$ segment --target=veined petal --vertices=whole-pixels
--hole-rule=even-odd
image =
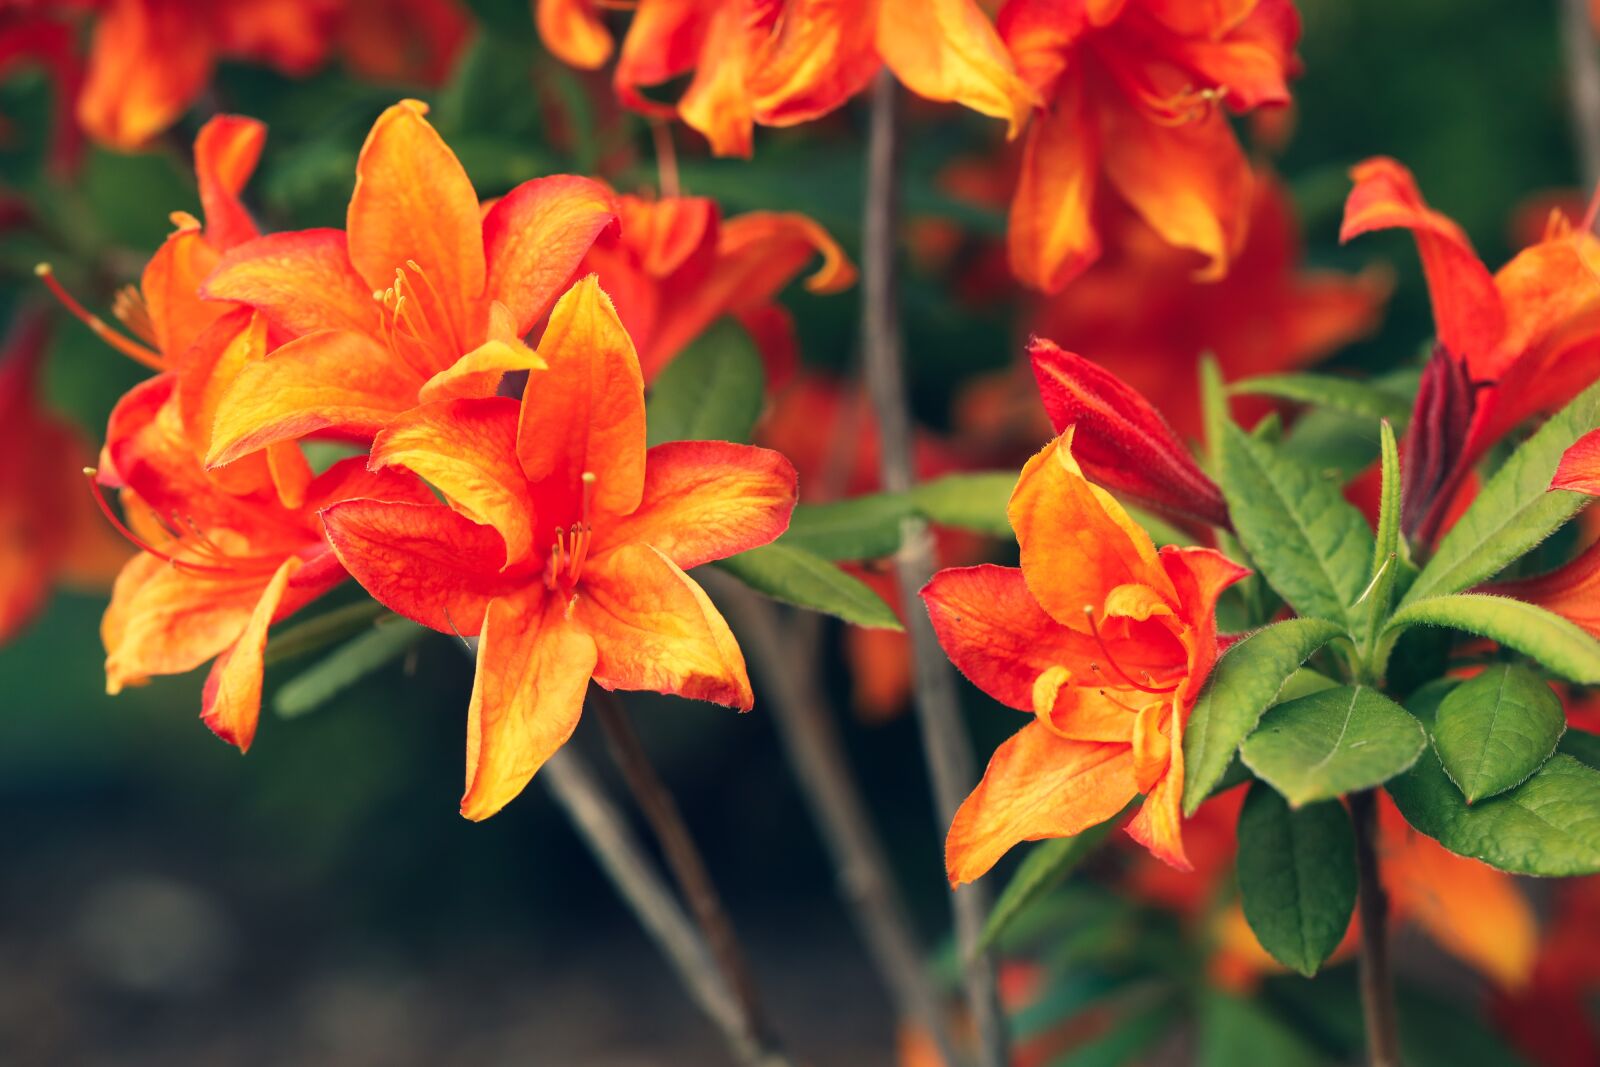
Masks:
[[[1186,854],[1182,838],[1181,796],[1183,789],[1183,760],[1181,746],[1181,727],[1174,721],[1174,736],[1171,741],[1172,765],[1149,792],[1134,819],[1128,823],[1127,832],[1157,858],[1180,871],[1192,871],[1192,865]]]
[[[203,300],[199,291],[202,283],[218,262],[218,254],[201,234],[198,222],[187,216],[179,216],[180,227],[170,235],[147,264],[141,276],[140,291],[146,303],[157,349],[169,360],[178,360],[212,322],[229,309],[225,305]]]
[[[584,496],[583,474],[593,474],[592,501],[597,509],[625,516],[639,506],[645,474],[645,425],[643,383],[633,344],[593,274],[573,286],[556,304],[537,351],[548,367],[527,390],[523,400],[517,452],[528,479],[539,484],[536,502],[557,512],[540,518],[564,526],[579,520],[579,503]]]
[[[885,62],[909,90],[931,100],[956,102],[983,114],[1006,120],[1011,138],[1020,131],[1034,105],[1034,93],[1017,74],[1004,44],[985,10],[972,0],[880,0],[875,46]]]
[[[920,591],[941,645],[953,664],[974,684],[999,702],[1022,711],[1034,711],[1034,684],[1041,674],[1062,666],[1078,677],[1090,677],[1089,666],[1099,652],[1090,635],[1067,628],[1046,614],[1029,591],[1019,568],[986,565],[942,570]]]
[[[366,456],[353,456],[336,462],[314,478],[307,487],[302,507],[305,515],[314,516],[337,503],[350,500],[436,505],[437,497],[419,480],[409,473],[393,470],[369,470]]]
[[[399,466],[408,469],[436,487],[453,508],[476,523],[494,527],[505,540],[505,565],[525,559],[532,548],[534,515],[527,479],[517,461],[516,444],[519,408],[517,400],[493,397],[484,399],[456,400],[424,405],[397,418],[374,439],[370,459],[372,467]]]
[[[1148,585],[1170,600],[1176,597],[1170,580],[1160,566],[1153,543],[1108,493],[1087,481],[1072,454],[1073,429],[1069,429],[1028,461],[1009,502],[1008,515],[1019,540],[1023,576],[1037,603],[1059,622],[1077,628],[1082,622],[1086,606],[1100,612],[1111,589],[1124,585]]]
[[[748,710],[753,706],[753,696],[740,649],[725,621],[698,584],[660,552],[646,545],[629,545],[590,561],[584,570],[573,609],[573,618],[594,640],[599,655],[593,671],[595,680],[606,689],[651,690]]]
[[[597,523],[592,554],[597,557],[613,547],[636,543],[650,545],[684,570],[769,543],[786,530],[797,496],[797,475],[791,463],[778,451],[720,441],[689,441],[662,444],[647,450],[643,493],[637,509],[629,515]]]
[[[483,220],[482,229],[488,273],[484,299],[501,303],[510,311],[514,336],[521,338],[543,317],[559,294],[565,291],[596,238],[618,220],[615,199],[608,187],[589,178],[563,175],[528,180],[501,197]]]
[[[358,499],[332,505],[321,513],[328,538],[342,565],[372,596],[391,610],[440,632],[472,636],[480,625],[489,600],[513,587],[499,575],[505,556],[504,541],[493,528],[476,524],[445,505],[423,505]]]
[[[1135,729],[1142,711],[1123,702],[1125,698],[1134,697],[1150,702],[1150,696],[1129,690],[1112,690],[1108,688],[1089,688],[1099,680],[1093,674],[1076,685],[1069,685],[1073,675],[1064,667],[1057,666],[1041,674],[1034,687],[1034,709],[1039,721],[1054,734],[1069,740],[1133,744]]]
[[[595,641],[567,616],[561,597],[543,595],[542,587],[536,593],[497,598],[489,603],[483,621],[467,730],[466,790],[461,803],[461,815],[475,821],[490,817],[520,793],[542,764],[569,739],[579,720],[585,693],[596,661]]]
[[[1007,237],[1008,254],[1013,273],[1026,284],[1046,292],[1057,292],[1100,257],[1101,245],[1093,214],[1101,157],[1100,132],[1090,118],[1082,74],[1072,72],[1063,77],[1051,106],[1035,117],[1025,139],[1019,180],[1010,208]]]
[[[290,579],[302,565],[300,559],[291,557],[283,562],[267,583],[237,640],[216,659],[204,687],[201,719],[217,736],[246,753],[252,743],[258,722],[268,628],[275,619]]]
[[[1176,589],[1180,613],[1186,625],[1181,638],[1188,652],[1188,670],[1179,694],[1180,714],[1186,719],[1217,658],[1216,605],[1223,591],[1251,573],[1213,548],[1164,546],[1160,553],[1161,562]]]
[[[1502,302],[1488,271],[1457,224],[1427,206],[1410,172],[1395,160],[1376,156],[1352,169],[1354,185],[1347,199],[1340,237],[1342,243],[1364,233],[1393,228],[1409,228],[1416,242],[1433,306],[1437,339],[1454,355],[1474,367],[1487,358],[1505,331],[1506,323]]]
[[[298,439],[318,431],[336,429],[357,436],[370,436],[415,404],[423,379],[369,336],[345,331],[324,331],[293,340],[261,360],[242,366],[234,384],[217,405],[207,466],[225,464],[277,441]]]
[[[593,0],[535,0],[535,21],[541,41],[558,58],[572,66],[587,70],[599,69],[609,58],[613,49],[613,39],[594,7]]]
[[[326,330],[377,334],[382,310],[350,261],[345,232],[333,228],[268,234],[229,250],[200,289],[207,299],[238,302],[259,309],[276,328],[294,337]]]
[[[1593,496],[1600,496],[1600,428],[1584,434],[1563,454],[1550,488],[1584,493]]]
[[[266,126],[257,120],[233,115],[218,115],[206,121],[195,140],[195,166],[200,198],[205,218],[205,237],[220,252],[255,237],[256,226],[238,197],[256,166],[266,135]]]
[[[484,290],[486,274],[484,235],[476,192],[457,158],[424,117],[428,108],[419,101],[407,100],[388,108],[375,123],[358,157],[356,186],[346,215],[350,260],[370,291],[381,291],[394,284],[395,271],[415,262],[442,303],[461,353],[482,327],[475,310]]]
[[[978,786],[962,804],[953,821],[946,842],[946,869],[952,885],[974,881],[988,871],[1011,847],[1024,841],[1072,836],[1115,816],[1137,793],[1132,771],[1133,759],[1130,746],[1060,739],[1038,722],[1031,722],[996,750]]]

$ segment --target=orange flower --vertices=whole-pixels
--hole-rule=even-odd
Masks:
[[[293,77],[306,76],[323,63],[337,38],[343,35],[353,66],[371,76],[440,79],[465,38],[466,18],[454,0],[229,0],[215,3],[204,0],[101,0],[89,49],[86,80],[77,102],[78,121],[93,139],[120,150],[135,150],[172,125],[204,91],[220,58],[262,63]],[[420,64],[407,57],[420,51],[424,58]],[[424,26],[428,32],[405,32],[411,26]]]
[[[1245,240],[1251,193],[1251,171],[1219,102],[1239,112],[1289,102],[1286,78],[1294,72],[1299,20],[1290,0],[1243,0],[1206,4],[1153,0],[1008,0],[998,25],[1020,73],[1045,102],[1030,127],[1010,218],[1009,249],[1013,271],[1025,284],[1056,292],[1099,257],[1102,241],[1094,218],[1101,176],[1167,243],[1203,256],[1205,278],[1223,276]]]
[[[319,512],[338,501],[368,497],[412,501],[433,499],[416,481],[389,472],[368,473],[361,458],[343,460],[316,478],[293,443],[246,459],[217,472],[206,471],[192,446],[204,433],[218,387],[245,362],[261,358],[266,344],[264,324],[240,309],[213,324],[188,351],[180,367],[136,386],[118,403],[108,426],[99,484],[121,488],[126,526],[100,498],[107,516],[142,551],[121,571],[101,626],[109,694],[157,675],[182,673],[215,659],[203,694],[202,719],[218,736],[246,751],[257,726],[267,628],[342,582],[346,576],[325,540]]]
[[[776,339],[779,352],[793,349],[792,325],[773,299],[818,252],[824,262],[805,282],[811,293],[834,293],[852,284],[856,273],[841,249],[818,224],[797,213],[755,212],[723,220],[715,201],[698,197],[669,197],[656,200],[624,195],[617,199],[620,230],[601,236],[589,253],[581,269],[596,273],[635,344],[647,383],[690,342],[725,313],[739,318],[759,339],[768,336],[767,320],[774,319],[781,335]]]
[[[750,155],[753,125],[790,126],[826,115],[863,89],[882,66],[887,65],[908,89],[931,100],[958,102],[979,112],[1006,120],[1015,133],[1031,107],[1031,94],[1017,76],[1000,39],[978,0],[639,0],[613,75],[619,99],[646,114],[677,115],[707,138],[716,155]],[[536,21],[545,45],[567,62],[584,68],[597,68],[609,57],[613,44],[598,16],[601,0],[535,0]],[[694,72],[676,106],[658,104],[642,95],[639,89],[671,81]]]
[[[1600,264],[1600,243],[1586,225],[1575,229],[1563,214],[1553,213],[1543,241],[1521,251],[1492,277],[1457,224],[1427,206],[1410,172],[1394,160],[1380,157],[1361,163],[1352,172],[1355,183],[1346,204],[1341,241],[1375,230],[1403,227],[1414,235],[1432,301],[1438,342],[1479,388],[1469,432],[1455,469],[1466,470],[1494,443],[1529,416],[1559,407],[1600,376],[1600,283],[1589,263]]]
[[[785,530],[796,492],[794,468],[777,452],[721,442],[680,442],[646,449],[642,377],[634,347],[593,275],[577,283],[555,306],[539,347],[548,370],[535,375],[521,403],[505,398],[458,399],[426,404],[395,420],[373,443],[372,465],[405,467],[430,481],[450,504],[402,505],[358,501],[334,506],[324,514],[339,559],[379,601],[431,628],[479,636],[477,674],[469,711],[464,816],[482,820],[506,805],[574,731],[590,677],[607,689],[647,689],[749,709],[753,700],[741,653],[724,620],[684,569],[767,543]]]
[[[585,178],[558,176],[526,181],[489,206],[481,205],[463,168],[425,118],[426,105],[406,100],[380,115],[362,149],[345,231],[328,229],[272,234],[233,250],[204,285],[205,296],[255,307],[286,341],[265,359],[247,365],[219,403],[207,463],[224,464],[270,444],[328,431],[366,439],[417,404],[457,397],[493,395],[503,374],[540,365],[522,338],[546,312],[602,230],[615,223],[613,199],[606,187]]]
[[[1183,727],[1216,657],[1215,603],[1222,590],[1248,573],[1212,549],[1167,547],[1160,551],[1109,494],[1086,480],[1072,454],[1072,427],[1026,464],[1008,509],[1021,549],[1021,569],[989,565],[941,571],[922,592],[940,640],[955,665],[980,688],[1004,704],[1034,713],[1037,718],[998,748],[980,783],[958,811],[946,843],[947,870],[953,884],[980,877],[1012,846],[1022,841],[1073,835],[1112,817],[1141,792],[1147,797],[1127,831],[1160,858],[1179,868],[1188,868],[1180,831]]]
[[[46,344],[45,325],[40,317],[28,313],[15,321],[0,359],[0,645],[8,641],[35,615],[58,580],[92,583],[107,582],[128,555],[105,536],[104,528],[81,484],[81,470],[93,454],[76,428],[39,406],[38,375]]]
[[[1307,366],[1374,328],[1391,284],[1384,272],[1371,271],[1355,276],[1306,269],[1291,205],[1279,179],[1263,170],[1256,175],[1248,238],[1226,277],[1209,283],[1194,279],[1192,253],[1173,247],[1125,208],[1108,212],[1112,234],[1107,255],[1058,295],[1047,298],[1029,317],[1030,328],[1040,336],[1070,338],[1073,347],[1144,395],[1184,439],[1197,439],[1203,431],[1196,386],[1200,356],[1211,352],[1227,380]],[[1029,448],[1051,432],[1038,403],[1033,374],[1023,365],[970,386],[958,414],[964,428],[987,438],[1027,439]]]
[[[1574,559],[1554,571],[1535,577],[1496,583],[1490,588],[1495,594],[1513,597],[1542,607],[1568,619],[1595,637],[1600,638],[1600,542],[1596,542]]]

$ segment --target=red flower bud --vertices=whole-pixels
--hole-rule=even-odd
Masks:
[[[1439,345],[1422,374],[1411,420],[1402,441],[1402,531],[1428,544],[1436,535],[1465,468],[1465,447],[1476,404],[1475,391],[1464,364]]]
[[[1074,455],[1088,477],[1162,512],[1227,528],[1229,524],[1226,504],[1218,486],[1202,471],[1169,423],[1141,394],[1102,367],[1049,341],[1035,337],[1030,340],[1029,351],[1044,407],[1058,433],[1075,424]]]

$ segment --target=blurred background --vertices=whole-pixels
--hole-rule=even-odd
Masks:
[[[481,826],[457,816],[470,665],[452,638],[433,636],[303,716],[273,715],[274,699],[314,658],[270,665],[262,728],[245,759],[198,723],[200,673],[105,697],[97,628],[105,587],[61,591],[0,653],[0,1061],[9,1064],[412,1064],[691,1065],[723,1062],[724,1051],[538,784]],[[0,314],[8,324],[43,297],[31,268],[44,259],[91,309],[104,309],[169,231],[168,211],[199,211],[187,150],[199,121],[218,109],[259,117],[270,126],[265,156],[247,195],[266,229],[341,225],[359,145],[372,118],[401,95],[420,95],[485,197],[539,173],[597,172],[625,192],[654,185],[656,168],[647,130],[615,107],[605,78],[570,71],[540,49],[525,2],[476,0],[460,5],[466,32],[439,69],[400,79],[363,70],[353,49],[303,79],[225,60],[196,110],[149,151],[129,156],[74,142],[52,65],[25,51],[0,52]],[[1336,359],[1378,373],[1411,363],[1431,330],[1425,290],[1404,237],[1336,245],[1349,165],[1386,153],[1410,165],[1434,206],[1461,222],[1492,267],[1539,232],[1548,203],[1579,201],[1554,4],[1483,0],[1302,0],[1304,68],[1292,114],[1252,133],[1260,156],[1283,177],[1303,233],[1306,264],[1362,275],[1393,294]],[[1119,847],[1106,851],[1050,912],[1013,938],[1005,980],[1024,1034],[1070,1033],[1041,1063],[1354,1062],[1360,1035],[1350,963],[1312,982],[1253,974],[1217,997],[1216,931],[1165,890],[1123,894],[1139,864]],[[775,1020],[801,1063],[890,1065],[908,1044],[834,894],[834,877],[761,706],[749,714],[653,696],[628,697],[649,751],[678,797],[748,945]],[[952,108],[914,105],[908,136],[905,318],[916,405],[936,452],[1002,470],[1039,443],[1038,428],[990,395],[1041,320],[1073,347],[1076,311],[1020,297],[1000,258],[1008,155],[994,123]],[[897,654],[828,623],[819,666],[880,830],[927,943],[940,944],[948,901],[917,733],[890,678],[874,690],[860,675]],[[717,197],[726,211],[797,209],[820,221],[853,255],[858,246],[863,117],[856,106],[798,130],[759,130],[754,161],[711,161],[688,130],[676,135],[684,191]],[[1415,1063],[1518,1063],[1500,1019],[1513,996],[1403,928],[1398,948]],[[116,397],[146,373],[52,311],[44,397],[95,443]],[[813,297],[789,293],[805,367],[847,376],[856,359],[857,293]],[[1017,726],[1016,718],[966,688],[970,724],[981,755]],[[1253,281],[1194,287],[1187,308],[1217,306],[1249,322]],[[1129,311],[1140,328],[1180,349],[1194,331],[1155,302]],[[767,418],[770,439],[809,408],[780,394]],[[1082,959],[1079,984],[1039,984],[1051,966]],[[21,440],[0,461],[12,468],[48,460]],[[591,723],[575,742],[610,773]],[[1226,1059],[1240,1033],[1268,1058]],[[861,435],[854,422],[834,419],[811,434]],[[959,552],[1004,558],[1006,548],[971,544]],[[1550,891],[1524,885],[1549,918]]]

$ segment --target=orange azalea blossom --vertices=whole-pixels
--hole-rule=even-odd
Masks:
[[[82,486],[82,469],[93,454],[77,429],[38,404],[39,370],[45,352],[46,332],[43,319],[30,313],[17,318],[0,358],[0,645],[8,641],[35,615],[58,580],[87,584],[108,583],[128,554],[111,541]]]
[[[832,112],[865,87],[885,64],[908,89],[928,99],[960,103],[981,113],[1006,120],[1014,134],[1027,116],[1033,98],[1015,71],[996,30],[978,0],[639,0],[615,66],[614,83],[622,103],[650,115],[677,116],[705,136],[717,155],[749,156],[754,125],[791,126]],[[609,59],[613,42],[597,13],[609,5],[602,0],[535,0],[536,23],[546,46],[569,64],[592,69]],[[692,73],[692,77],[675,107],[649,100],[639,91]]]
[[[1295,72],[1299,18],[1290,0],[1229,0],[1214,4],[1177,0],[1008,0],[997,21],[1020,74],[1044,101],[1029,130],[1010,217],[1009,250],[1013,271],[1026,285],[1057,292],[1099,257],[1103,241],[1095,220],[1102,179],[1168,243],[1203,256],[1203,277],[1224,275],[1246,239],[1253,175],[1220,104],[1238,112],[1289,103],[1286,79]]]
[[[786,529],[797,491],[794,468],[774,451],[722,442],[680,442],[646,449],[642,377],[636,353],[611,303],[592,275],[576,284],[555,306],[538,349],[549,369],[534,376],[521,403],[507,398],[457,399],[426,404],[395,420],[373,443],[373,467],[404,466],[432,483],[450,504],[344,503],[325,512],[330,539],[344,564],[382,604],[433,629],[479,636],[477,673],[468,716],[466,791],[460,809],[468,819],[485,819],[509,802],[574,731],[590,678],[606,689],[647,689],[749,709],[754,702],[741,653],[722,616],[685,570],[771,541]]]
[[[1197,439],[1203,431],[1197,387],[1200,356],[1212,353],[1227,380],[1308,366],[1375,328],[1392,284],[1386,271],[1373,270],[1354,275],[1303,269],[1303,254],[1292,206],[1280,181],[1268,171],[1258,171],[1247,240],[1226,277],[1209,283],[1194,279],[1194,254],[1171,245],[1130,211],[1118,208],[1105,212],[1112,235],[1106,255],[1060,294],[1045,299],[1026,319],[1039,336],[1064,339],[1145,396],[1185,440]],[[1030,447],[1051,432],[1039,406],[1033,373],[1023,365],[970,385],[957,414],[963,429],[987,440],[1027,438]],[[1247,419],[1263,414],[1267,405],[1235,404],[1236,413]]]
[[[1007,511],[1021,548],[1021,569],[989,565],[941,571],[922,591],[941,644],[956,666],[982,690],[1007,705],[1037,716],[996,751],[980,783],[957,812],[946,843],[947,872],[953,885],[975,880],[1020,841],[1073,835],[1112,817],[1141,792],[1146,799],[1127,831],[1159,858],[1183,870],[1190,867],[1180,835],[1183,727],[1217,655],[1215,603],[1222,590],[1249,573],[1212,549],[1168,546],[1157,552],[1149,537],[1108,493],[1086,481],[1073,455],[1071,426],[1025,465]]]
[[[188,351],[183,366],[136,386],[119,403],[110,420],[99,482],[122,489],[126,526],[104,505],[107,516],[142,550],[119,574],[100,630],[106,649],[107,691],[112,694],[155,675],[183,673],[214,659],[203,693],[202,720],[220,737],[246,751],[254,738],[259,712],[267,629],[347,578],[327,543],[319,513],[338,501],[366,497],[417,502],[433,499],[423,486],[395,472],[368,473],[361,458],[346,459],[315,478],[296,446],[252,456],[219,472],[207,472],[193,448],[214,403],[215,385],[245,361],[260,358],[265,346],[265,326],[238,310],[216,324]]]
[[[1566,618],[1600,639],[1600,542],[1596,542],[1574,559],[1556,570],[1540,576],[1497,583],[1489,587],[1487,591],[1532,603]]]
[[[410,99],[387,109],[375,123],[361,152],[345,230],[324,229],[271,234],[231,251],[204,285],[204,296],[254,307],[285,342],[262,360],[247,364],[218,405],[207,463],[224,464],[263,447],[317,433],[336,433],[364,440],[422,402],[494,395],[503,374],[541,365],[523,339],[566,285],[600,232],[616,222],[611,191],[587,178],[556,176],[526,181],[491,205],[481,205],[461,164],[425,118],[426,106]]]
[[[835,241],[818,224],[797,213],[755,212],[724,220],[715,201],[700,197],[666,197],[654,200],[625,194],[616,200],[621,229],[601,235],[584,261],[582,271],[596,273],[634,342],[647,383],[688,344],[724,314],[738,318],[763,344],[769,367],[769,385],[776,386],[788,369],[785,364],[794,347],[792,322],[773,299],[819,252],[824,261],[805,283],[808,292],[833,293],[850,286],[856,271]]]
[[[1496,440],[1530,416],[1558,408],[1600,376],[1600,282],[1590,264],[1600,264],[1600,244],[1586,223],[1576,228],[1559,211],[1551,215],[1543,240],[1523,250],[1492,276],[1477,256],[1461,227],[1427,206],[1410,172],[1394,160],[1380,157],[1359,164],[1352,172],[1355,183],[1346,204],[1341,241],[1375,230],[1404,227],[1414,235],[1432,301],[1438,343],[1475,390],[1466,437],[1454,459],[1454,471],[1465,472]]]
[[[173,124],[204,91],[220,58],[266,64],[292,77],[305,76],[321,65],[342,33],[355,68],[376,77],[422,76],[437,81],[466,37],[467,18],[451,0],[100,0],[88,5],[96,11],[84,85],[76,103],[79,122],[94,140],[124,151],[138,148]],[[420,64],[407,58],[414,51],[425,55]],[[411,26],[425,26],[427,32],[408,32]],[[375,25],[388,32],[372,34]]]

